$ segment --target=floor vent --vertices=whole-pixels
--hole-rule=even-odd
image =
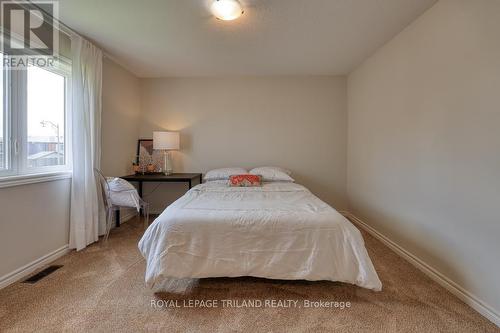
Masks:
[[[52,265],[23,281],[23,283],[28,283],[33,284],[37,282],[54,272],[64,266],[60,265]]]

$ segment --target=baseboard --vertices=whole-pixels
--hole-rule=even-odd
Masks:
[[[344,211],[340,213],[342,214],[354,223],[358,225],[387,246],[399,255],[424,273],[447,290],[499,327],[500,327],[500,314],[494,309],[476,296],[437,270],[415,255],[405,249],[401,246],[366,223],[351,213]]]
[[[13,283],[18,281],[27,276],[51,262],[70,252],[69,245],[66,245],[44,256],[39,258],[32,262],[12,272],[0,277],[0,289],[4,288],[9,285]],[[121,215],[120,222],[124,223],[133,218],[137,215],[136,211],[132,210],[128,211],[123,211]],[[114,220],[114,213],[113,218]]]
[[[12,272],[0,277],[0,289],[4,288],[9,285],[13,283],[18,281],[27,276],[51,262],[52,262],[66,254],[70,252],[68,244],[64,246],[55,250],[27,264]]]

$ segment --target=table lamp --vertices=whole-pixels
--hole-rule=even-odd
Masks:
[[[153,131],[153,150],[162,150],[164,157],[164,162],[163,166],[162,171],[166,176],[172,174],[172,165],[169,150],[179,150],[179,145],[180,139],[179,132],[161,131]]]

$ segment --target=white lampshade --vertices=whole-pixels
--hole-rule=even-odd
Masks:
[[[178,150],[180,145],[180,139],[179,132],[157,131],[153,132],[153,149],[158,150]]]

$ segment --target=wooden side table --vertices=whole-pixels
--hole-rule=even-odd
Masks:
[[[159,174],[148,175],[148,174],[141,175],[143,174],[122,176],[121,178],[130,182],[138,182],[138,194],[142,199],[143,191],[143,182],[163,182],[188,183],[189,189],[191,189],[195,181],[198,181],[200,185],[202,182],[202,173],[173,173],[169,175]],[[116,227],[119,227],[120,223],[120,212],[118,209],[115,214],[115,219]]]

